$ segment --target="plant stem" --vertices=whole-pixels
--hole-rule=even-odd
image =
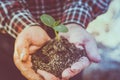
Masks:
[[[59,42],[60,38],[58,35],[57,31],[54,30],[56,37],[56,38]]]

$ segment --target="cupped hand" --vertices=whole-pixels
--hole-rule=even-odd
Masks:
[[[59,35],[65,37],[70,43],[74,43],[77,48],[84,49],[86,51],[87,55],[88,56],[84,56],[80,58],[78,62],[74,63],[71,67],[64,70],[62,74],[63,80],[67,80],[77,74],[82,70],[89,66],[91,62],[99,62],[101,59],[100,54],[99,56],[95,40],[86,30],[79,25],[77,24],[67,24],[66,27],[68,28],[68,32],[66,33],[59,33]]]
[[[58,78],[57,78],[53,75],[44,71],[40,70],[39,69],[37,74],[32,68],[31,58],[31,54],[32,54],[38,49],[44,45],[49,39],[50,41],[50,38],[44,30],[38,26],[33,26],[28,28],[27,28],[22,31],[18,36],[16,39],[14,53],[14,62],[15,64],[22,74],[24,76],[29,80],[58,80]],[[44,72],[44,76],[43,73],[41,73],[41,71]]]

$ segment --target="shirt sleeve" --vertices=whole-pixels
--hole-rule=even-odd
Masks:
[[[62,23],[66,24],[71,23],[75,23],[80,25],[85,28],[87,27],[88,23],[94,19],[99,15],[107,11],[109,4],[111,0],[66,0],[65,6],[64,7],[64,11],[62,19]]]
[[[4,1],[0,1],[0,28],[3,29],[8,33],[15,38],[17,37],[18,33],[19,33],[25,28],[29,27],[33,25],[39,25],[39,23],[37,23],[37,22],[32,16],[27,8],[24,4],[25,4],[24,0],[9,0],[11,1],[7,0],[2,0]]]

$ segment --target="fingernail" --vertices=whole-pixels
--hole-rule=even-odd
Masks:
[[[27,58],[26,49],[23,49],[20,55],[20,59],[21,61],[25,61]]]
[[[22,62],[25,55],[25,52],[22,52],[20,55],[20,59]]]

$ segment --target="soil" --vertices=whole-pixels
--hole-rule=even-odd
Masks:
[[[76,48],[74,44],[68,42],[65,38],[61,37],[60,40],[55,39],[55,38],[46,43],[45,45],[34,54],[32,56],[32,64],[33,64],[32,68],[36,71],[38,69],[44,70],[51,73],[60,78],[61,78],[61,74],[63,71],[65,69],[71,66],[74,62],[78,61],[81,56],[86,56],[86,54],[84,50],[79,50],[81,49]]]

